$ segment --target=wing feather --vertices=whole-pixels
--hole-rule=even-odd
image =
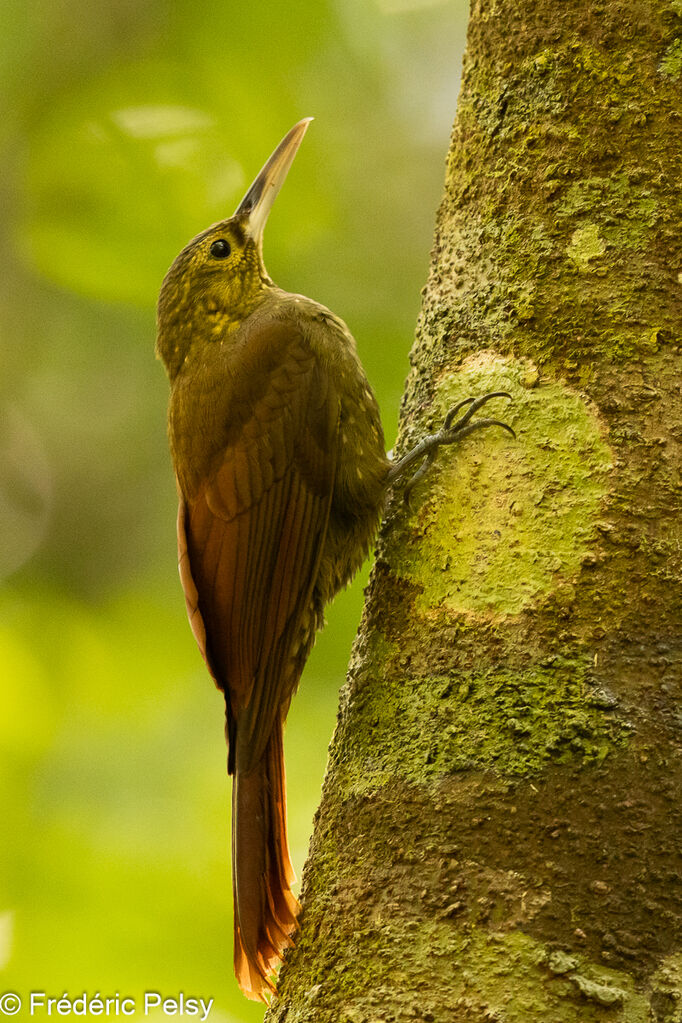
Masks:
[[[226,409],[229,441],[193,494],[182,497],[178,528],[180,568],[192,628],[215,681],[226,693],[229,720],[237,721],[241,767],[247,772],[261,758],[281,708],[287,706],[300,675],[301,660],[294,655],[312,628],[307,618],[327,528],[335,471],[338,436],[338,400],[325,372],[292,326],[276,322],[262,342],[279,349],[279,359],[270,356],[270,374],[252,401],[232,395],[232,407]]]

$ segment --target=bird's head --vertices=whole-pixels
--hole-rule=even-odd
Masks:
[[[161,289],[158,306],[157,354],[162,358],[171,377],[177,373],[194,339],[208,336],[216,339],[239,324],[256,306],[272,283],[265,269],[262,253],[263,233],[271,208],[292,164],[303,137],[312,118],[306,118],[297,123],[280,142],[251,185],[232,217],[214,225],[194,238],[178,255],[166,275]]]

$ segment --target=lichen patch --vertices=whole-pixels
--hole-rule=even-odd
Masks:
[[[606,249],[605,243],[600,236],[598,225],[591,223],[575,229],[572,235],[570,243],[567,249],[567,255],[581,271],[587,270],[591,261],[603,255]]]
[[[577,576],[584,557],[589,556],[602,503],[608,492],[612,457],[596,412],[583,396],[557,380],[541,379],[530,360],[505,358],[485,351],[467,360],[458,372],[441,376],[433,425],[441,421],[447,409],[466,396],[498,390],[510,392],[513,401],[497,399],[478,414],[502,419],[516,429],[516,440],[494,427],[468,437],[455,446],[440,449],[436,466],[414,494],[415,515],[411,540],[396,551],[398,574],[421,586],[416,608],[424,614],[436,609],[489,617],[515,614],[536,603],[543,594],[569,585]]]

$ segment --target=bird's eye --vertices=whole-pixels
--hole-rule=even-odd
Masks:
[[[230,245],[227,240],[223,238],[219,238],[212,243],[210,247],[210,252],[213,257],[217,259],[225,259],[230,255],[231,249]]]

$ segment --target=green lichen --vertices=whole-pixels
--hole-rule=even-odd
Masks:
[[[411,679],[398,688],[394,683],[394,661],[386,658],[386,642],[380,639],[372,681],[360,708],[356,705],[353,735],[343,737],[345,755],[341,771],[344,790],[355,794],[377,788],[399,776],[421,784],[430,777],[440,777],[461,771],[491,770],[508,778],[538,774],[549,764],[581,763],[585,765],[601,763],[612,750],[626,743],[630,730],[613,714],[614,704],[591,687],[591,662],[554,658],[521,672],[498,668]],[[408,747],[401,739],[405,733],[412,737]]]
[[[571,184],[563,196],[554,206],[554,213],[559,219],[589,216],[599,220],[599,229],[594,223],[578,229],[574,234],[569,249],[569,256],[579,263],[583,259],[603,255],[607,245],[614,248],[640,248],[645,245],[651,229],[655,226],[659,213],[659,205],[649,189],[636,181],[637,174],[621,172],[608,177],[591,177]],[[576,252],[570,252],[575,245]]]
[[[439,475],[433,469],[426,483],[417,486],[413,502],[416,506],[429,493],[430,500],[418,510],[412,540],[396,549],[396,570],[422,589],[415,606],[426,615],[436,608],[479,615],[515,614],[536,602],[541,595],[564,586],[578,575],[583,558],[589,553],[596,519],[608,487],[611,454],[601,435],[599,420],[580,395],[557,382],[542,382],[532,387],[538,373],[528,360],[510,360],[483,352],[469,361],[456,375],[447,375],[440,383],[435,421],[441,421],[445,410],[464,397],[501,389],[512,394],[512,403],[490,403],[487,414],[501,416],[517,430],[517,440],[493,428],[467,439],[455,449],[443,449],[438,457]]]
[[[466,68],[449,158],[448,191],[441,212],[435,253],[448,252],[447,263],[435,271],[427,289],[413,358],[443,366],[483,346],[530,356],[538,364],[587,386],[585,362],[631,358],[652,312],[668,333],[677,330],[679,315],[675,301],[651,300],[650,295],[663,296],[669,288],[670,268],[660,255],[682,213],[676,164],[675,123],[668,115],[678,102],[674,81],[654,71],[670,42],[669,34],[652,68],[646,33],[621,48],[589,45],[582,30],[517,62],[478,60]],[[408,395],[413,409],[431,400],[422,376],[411,379]],[[677,48],[671,46],[663,67],[673,72]],[[660,161],[651,163],[651,152],[660,154]],[[625,336],[629,341],[626,349],[617,343]]]
[[[586,1023],[604,1020],[603,1006],[609,1005],[612,1010],[608,1018],[616,1023],[650,1023],[648,999],[636,991],[633,979],[624,972],[608,970],[581,957],[580,974],[569,974],[566,978],[553,975],[547,968],[547,950],[543,945],[520,931],[490,933],[474,930],[459,958],[461,980],[456,976],[463,988],[462,996],[471,1007],[486,1009],[490,1018],[510,1023],[525,1023],[529,1020],[551,1020],[555,1023],[576,1019],[576,1000],[579,1005],[580,1019]],[[467,983],[469,976],[474,983],[476,993],[472,996]]]
[[[650,979],[651,994],[650,999],[652,1006],[656,1011],[656,1019],[664,1023],[682,1023],[682,953],[676,952],[664,959]]]
[[[369,949],[363,940],[362,961],[368,964],[364,988],[369,995],[382,980],[382,963],[392,946],[402,981],[402,970],[420,971],[417,975],[428,976],[436,958],[446,957],[451,964],[448,978],[447,997],[450,1009],[432,1018],[439,1020],[451,1019],[452,1007],[456,1006],[463,1018],[477,1018],[508,1023],[527,1023],[531,1020],[573,1023],[578,1015],[582,1023],[599,1023],[604,1020],[604,1007],[610,1008],[608,1019],[614,1023],[650,1023],[649,1001],[635,989],[633,979],[624,972],[605,969],[582,957],[581,974],[557,977],[547,970],[547,947],[519,930],[490,932],[475,927],[466,933],[445,921],[433,921],[399,941],[397,933],[391,941],[390,930],[380,919]],[[362,1020],[380,1020],[380,1015],[366,1015],[367,1006],[358,997],[356,983],[350,1005]],[[289,1009],[287,1021],[301,1019]]]
[[[675,39],[666,52],[659,66],[659,72],[666,77],[676,81],[682,76],[682,38]]]
[[[590,223],[575,230],[571,237],[570,243],[566,250],[569,258],[583,271],[588,270],[590,261],[596,259],[604,254],[606,248],[605,241],[601,238],[598,225]]]
[[[556,950],[550,954],[547,965],[550,971],[556,975],[561,976],[573,971],[577,968],[578,962],[577,958],[566,953],[560,950]]]
[[[583,996],[587,999],[595,1002],[606,1007],[622,1005],[626,997],[626,993],[623,989],[598,982],[578,974],[575,974],[570,978]]]
[[[353,971],[338,972],[341,967],[330,960],[325,971],[307,978],[304,988],[276,1003],[271,1018],[289,1023],[309,1023],[336,1020],[371,1023],[385,1019],[381,1008],[389,1004],[399,1018],[419,1018],[414,1011],[415,992],[408,989],[409,977],[442,978],[443,986],[435,992],[427,985],[418,997],[426,1014],[422,1018],[444,1023],[456,1018],[489,1020],[501,1023],[526,1023],[530,1020],[572,1023],[579,1018],[582,1023],[651,1023],[649,999],[636,990],[634,981],[626,972],[604,968],[583,955],[575,957],[577,968],[559,977],[547,965],[552,953],[545,944],[517,929],[491,931],[479,926],[459,927],[447,913],[406,926],[385,907],[377,910],[371,920],[358,919],[353,936]],[[334,988],[334,1012],[318,1009],[327,988]],[[393,964],[391,988],[387,988],[386,962]]]
[[[624,361],[635,358],[655,355],[660,349],[663,332],[658,328],[647,328],[643,330],[634,330],[628,333],[609,334],[607,342],[612,353],[614,360]]]

